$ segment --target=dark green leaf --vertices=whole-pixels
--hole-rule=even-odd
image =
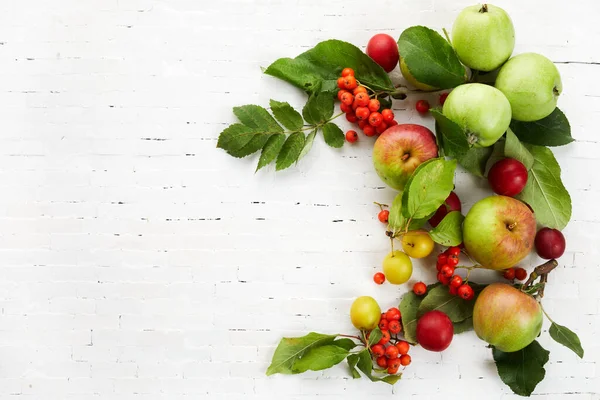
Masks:
[[[564,186],[560,178],[561,170],[559,165],[550,149],[544,147],[529,145],[528,148],[535,160],[533,166],[528,173],[528,180],[526,185],[522,192],[515,197],[529,204],[535,213],[536,221],[540,224],[552,228],[562,230],[568,223],[571,217],[572,208],[570,195]]]
[[[549,352],[542,347],[537,341],[533,341],[532,343],[523,349],[516,352],[506,353],[494,348],[492,349],[493,357],[495,361],[499,375],[502,381],[511,388],[514,393],[523,396],[530,396],[539,382],[543,380],[545,373],[544,365],[549,361]]]
[[[351,339],[347,338],[341,338],[343,339],[338,339],[333,342],[332,344],[339,347],[343,348],[349,351],[356,347],[356,343]]]
[[[534,160],[533,155],[529,151],[519,140],[511,130],[510,127],[506,133],[506,140],[504,146],[504,155],[509,158],[515,159],[520,162],[529,170],[533,166]]]
[[[491,155],[493,151],[493,147],[472,147],[467,151],[465,155],[457,158],[460,165],[466,170],[477,176],[482,177],[484,176],[487,161]]]
[[[274,353],[271,364],[266,371],[267,376],[277,373],[286,374],[291,374],[295,373],[294,368],[295,363],[311,349],[331,344],[337,335],[326,335],[312,332],[302,337],[288,338],[282,338]]]
[[[304,123],[301,115],[288,104],[290,103],[277,101],[270,99],[270,105],[271,109],[275,117],[283,126],[292,131],[298,130],[302,128]]]
[[[274,161],[279,153],[283,145],[286,140],[285,134],[275,134],[270,137],[264,146],[261,153],[256,171],[260,169]]]
[[[431,109],[430,111],[436,122],[436,136],[442,136],[441,141],[445,155],[451,157],[460,157],[466,154],[470,147],[464,131],[460,126],[443,115],[439,109]]]
[[[325,142],[331,147],[338,148],[342,147],[345,141],[345,136],[342,130],[335,124],[331,122],[323,125],[322,129],[324,137]]]
[[[230,151],[229,154],[235,157],[240,158],[245,157],[258,151],[262,149],[268,141],[272,134],[268,133],[256,133],[248,143],[239,149],[234,151]]]
[[[279,133],[284,132],[282,128],[268,112],[267,110],[260,106],[254,105],[243,105],[245,106],[234,107],[233,111],[236,116],[244,125],[262,132],[269,133]]]
[[[378,326],[376,328],[372,330],[369,336],[368,343],[369,347],[370,347],[377,343],[381,339],[382,335],[382,333]]]
[[[575,353],[582,359],[584,355],[584,351],[581,345],[580,340],[576,333],[572,331],[568,328],[564,326],[552,322],[549,332],[550,336],[557,342],[572,350]]]
[[[435,242],[447,247],[452,246],[457,246],[463,242],[462,231],[462,224],[464,220],[464,216],[458,211],[450,211],[437,226],[430,230],[429,234]]]
[[[350,372],[353,378],[356,379],[360,378],[360,374],[357,370],[356,367],[359,360],[359,355],[357,354],[352,354],[347,357],[347,360],[349,367]]]
[[[457,322],[453,323],[454,329],[454,334],[458,334],[473,330],[473,321],[472,317],[471,317],[459,322]]]
[[[567,144],[575,140],[571,137],[571,128],[568,120],[561,110],[557,108],[547,117],[533,122],[523,122],[512,120],[510,127],[521,141],[535,145],[546,146],[559,146]]]
[[[345,66],[354,69],[356,77],[363,84],[377,90],[394,91],[394,86],[386,72],[360,49],[352,44],[338,40],[328,40],[318,44],[313,48],[301,54],[294,59],[288,58],[278,59],[265,70],[266,74],[282,79],[305,91],[312,93],[317,86],[321,85],[319,90],[332,93],[337,91],[336,81]]]
[[[465,69],[459,60],[450,44],[438,33],[424,26],[413,26],[403,31],[398,41],[399,52],[410,72],[417,81],[440,89],[452,88],[464,83],[466,79]]]
[[[311,124],[317,124],[325,122],[333,115],[334,107],[334,98],[330,93],[321,91],[311,94],[302,112],[304,119]]]
[[[412,291],[403,294],[399,307],[401,313],[403,332],[405,340],[412,344],[417,344],[416,333],[416,326],[418,309],[423,299],[423,297],[415,295]],[[437,283],[432,285],[428,285],[428,292],[439,286],[441,284]]]
[[[438,286],[427,292],[425,297],[420,304],[418,310],[418,317],[429,311],[438,310],[444,312],[454,322],[460,322],[472,317],[475,301],[484,286],[469,282],[475,292],[475,298],[472,300],[465,300],[458,296],[450,294],[447,286]]]
[[[395,375],[388,375],[381,378],[373,375],[373,366],[371,356],[368,350],[366,349],[357,354],[358,360],[357,365],[359,370],[362,371],[372,382],[381,381],[393,385],[400,379],[401,374]]]
[[[454,172],[456,168],[456,160],[446,160],[442,158],[437,158],[425,162],[418,166],[407,182],[403,192],[402,203],[402,212],[406,218],[419,219],[427,217],[436,211],[444,202],[454,187]]]
[[[312,348],[308,351],[299,359],[293,364],[293,373],[302,373],[308,370],[317,371],[333,367],[333,366],[338,364],[348,356],[349,351],[341,347],[332,344]]]
[[[305,143],[305,138],[304,133],[298,132],[290,135],[285,142],[282,147],[278,155],[276,163],[276,170],[281,170],[287,168],[297,161]]]
[[[305,143],[299,156],[298,155],[298,160],[302,159],[311,149],[313,145],[314,140],[317,133],[317,129],[316,128],[310,132],[306,137]]]
[[[242,148],[251,141],[256,134],[255,130],[244,125],[235,123],[231,125],[221,132],[217,143],[217,147],[223,149],[229,153],[234,153]]]

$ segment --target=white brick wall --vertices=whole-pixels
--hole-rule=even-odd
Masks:
[[[335,37],[364,46],[372,34],[382,31],[397,36],[407,26],[418,24],[449,28],[458,10],[472,2],[464,0],[288,1],[124,0],[25,0],[0,2],[0,395],[2,399],[243,399],[388,399],[393,394],[423,399],[516,398],[496,377],[488,349],[470,333],[459,336],[443,355],[414,349],[413,364],[395,387],[348,379],[345,367],[293,377],[263,375],[279,337],[312,331],[351,331],[347,313],[353,297],[373,294],[385,308],[395,304],[404,287],[376,287],[370,280],[388,247],[372,201],[390,202],[394,192],[382,186],[370,164],[370,139],[335,151],[319,141],[298,167],[276,174],[270,169],[254,175],[255,158],[236,160],[215,148],[218,132],[235,120],[230,107],[248,103],[267,105],[269,97],[302,106],[304,96],[284,83],[260,74],[260,69],[279,57],[295,55],[324,39]],[[536,390],[538,399],[600,399],[600,318],[599,189],[597,174],[600,164],[597,122],[600,109],[599,3],[594,0],[576,2],[504,0],[497,2],[511,13],[517,29],[517,52],[538,51],[557,61],[566,89],[559,106],[569,115],[577,143],[556,150],[574,205],[574,217],[567,230],[568,250],[550,281],[545,304],[556,320],[577,330],[587,350],[583,361],[543,336],[540,342],[552,351],[546,379]],[[457,190],[466,208],[486,193],[486,185],[465,174],[457,175]],[[400,120],[433,125],[413,112],[417,96],[394,105]],[[434,279],[430,271],[417,267],[415,278]]]

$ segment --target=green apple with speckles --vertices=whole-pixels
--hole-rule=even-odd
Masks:
[[[559,96],[562,91],[562,84],[560,74],[553,62],[544,56],[536,53],[524,53],[511,58],[507,63],[503,65],[498,74],[495,85],[507,98],[511,106],[513,119],[521,121],[536,121],[549,115],[554,111]]]
[[[473,328],[479,338],[492,345],[504,352],[514,352],[522,349],[529,345],[539,334],[542,328],[543,316],[541,306],[535,299],[510,285],[502,283],[494,283],[487,286],[479,295],[475,303],[473,313]]]
[[[467,7],[460,13],[453,24],[452,35],[452,44],[461,62],[473,70],[491,71],[499,67],[508,60],[513,51],[515,43],[515,32],[511,19],[502,8],[488,4]]]
[[[478,83],[459,85],[449,94],[443,106],[443,114],[448,118],[463,128],[467,136],[469,143],[476,147],[487,147],[493,145],[508,129],[511,119],[511,109],[510,104],[504,94],[494,87]]]

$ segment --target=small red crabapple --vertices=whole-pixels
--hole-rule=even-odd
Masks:
[[[376,99],[371,99],[369,102],[368,107],[371,112],[376,112],[379,110],[380,106],[380,102]]]
[[[388,223],[389,215],[389,210],[381,210],[378,214],[378,218],[380,222],[384,223]]]
[[[445,102],[446,98],[447,98],[449,93],[441,93],[439,97],[439,101],[440,105],[444,106],[443,105]]]
[[[517,280],[521,280],[521,281],[526,279],[528,274],[527,275],[527,271],[525,269],[518,267],[520,268],[515,268],[515,277]]]
[[[369,124],[372,126],[376,127],[380,125],[383,121],[383,119],[382,115],[378,112],[374,112],[370,114],[369,119]]]
[[[451,286],[456,288],[460,287],[463,283],[463,278],[457,275],[454,275],[451,279],[450,284]]]
[[[394,346],[390,346],[385,349],[385,356],[388,358],[392,359],[394,358],[398,358],[399,352],[398,348]]]
[[[514,280],[515,278],[515,270],[514,268],[510,268],[506,270],[505,270],[503,274],[503,277],[508,280]]]
[[[391,307],[386,313],[386,319],[389,321],[396,320],[396,321],[400,320],[401,316],[401,313],[399,309],[395,307]]]
[[[388,123],[394,120],[394,114],[392,110],[390,109],[383,109],[381,112],[382,117],[384,122]]]
[[[469,300],[473,299],[474,295],[474,292],[471,286],[467,284],[462,284],[458,289],[458,296],[464,299],[465,300]]]
[[[349,143],[353,143],[357,141],[358,140],[358,136],[357,132],[353,130],[348,130],[350,131],[347,131],[345,137],[346,139]]]
[[[408,342],[401,340],[396,343],[396,347],[398,348],[400,356],[401,355],[407,354],[410,348],[410,346]]]
[[[369,125],[368,125],[363,128],[363,130],[364,134],[369,137],[375,136],[376,132],[375,128]]]
[[[429,111],[430,107],[429,103],[425,100],[419,100],[416,104],[416,110],[420,113],[425,113]]]
[[[387,330],[382,330],[382,336],[378,343],[379,344],[383,345],[387,344],[390,340],[390,332]]]
[[[377,356],[376,362],[379,367],[383,368],[387,368],[388,363],[388,359],[383,355],[378,357]]]
[[[407,354],[405,354],[400,357],[400,362],[402,366],[408,366],[411,362],[411,356]]]
[[[354,70],[352,68],[348,68],[348,67],[342,70],[341,76],[343,77],[350,76],[354,76],[355,74]]]
[[[385,349],[383,345],[376,344],[372,346],[371,347],[371,351],[373,355],[379,357],[384,355],[385,353]]]
[[[427,289],[427,288],[424,282],[416,282],[413,287],[413,291],[416,295],[420,296],[426,293]]]
[[[380,319],[378,326],[381,331],[388,330],[388,320],[386,319]]]
[[[385,275],[381,272],[377,272],[376,274],[375,272],[373,279],[376,284],[380,285],[384,283],[385,281]]]
[[[389,333],[395,334],[399,333],[402,329],[400,322],[401,321],[393,320],[388,322],[388,330],[391,332]]]

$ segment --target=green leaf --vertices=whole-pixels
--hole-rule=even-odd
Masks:
[[[360,378],[360,374],[357,370],[356,367],[359,360],[359,355],[357,354],[350,354],[347,358],[347,360],[350,372],[353,378],[356,379]]]
[[[371,356],[368,349],[366,349],[357,354],[358,358],[357,367],[361,371],[373,382],[380,381],[393,385],[400,379],[401,375],[389,375],[382,377],[373,376],[373,366]]]
[[[497,162],[505,158],[504,152],[505,140],[501,139],[494,144],[492,148],[492,152],[486,162],[486,174],[493,165]]]
[[[582,359],[584,355],[584,349],[582,348],[580,340],[577,334],[566,327],[552,322],[549,332],[550,336],[557,342],[572,350],[575,353]]]
[[[271,109],[276,119],[286,128],[292,131],[296,131],[302,128],[304,122],[301,115],[286,102],[281,102],[270,99],[270,105]]]
[[[528,148],[535,160],[533,166],[528,172],[528,180],[522,192],[515,197],[525,202],[531,206],[535,213],[536,221],[540,224],[552,228],[562,230],[568,223],[571,217],[572,208],[570,195],[562,183],[560,176],[561,172],[560,167],[551,150],[545,147],[529,145]]]
[[[463,242],[462,229],[462,224],[464,220],[464,216],[458,211],[452,211],[446,215],[438,225],[429,231],[429,234],[435,242],[447,247],[452,246],[457,246]]]
[[[268,112],[267,110],[260,106],[254,105],[243,105],[245,106],[234,107],[233,110],[234,113],[241,123],[251,128],[268,133],[279,133],[284,132],[282,128]]]
[[[417,315],[420,317],[425,313],[430,311],[437,310],[444,312],[454,322],[460,322],[472,317],[475,301],[479,293],[483,290],[484,286],[470,282],[471,287],[474,289],[475,294],[475,298],[471,300],[465,300],[458,296],[450,294],[447,286],[438,286],[427,292],[427,294],[420,304],[419,306]]]
[[[348,356],[349,351],[344,348],[332,344],[312,348],[304,355],[293,364],[293,373],[302,373],[308,370],[317,371],[333,367],[333,366],[338,364]]]
[[[465,132],[460,126],[443,115],[440,109],[431,109],[430,111],[436,122],[436,136],[443,136],[441,141],[445,155],[453,158],[464,156],[470,148]]]
[[[401,313],[403,332],[405,340],[412,344],[417,344],[416,333],[416,326],[418,309],[424,297],[417,296],[414,292],[410,291],[403,295],[399,307]],[[438,282],[427,287],[428,292],[429,292],[440,285]]]
[[[325,142],[330,146],[335,148],[339,148],[343,146],[345,141],[345,136],[343,132],[336,124],[332,123],[328,123],[323,125],[322,129],[324,137]]]
[[[512,121],[510,127],[521,141],[535,145],[546,146],[559,146],[567,144],[575,140],[571,137],[571,128],[568,120],[562,111],[557,108],[547,117],[537,121],[530,122]]]
[[[515,159],[520,162],[529,170],[533,166],[534,160],[533,155],[527,149],[519,140],[515,135],[509,127],[506,133],[506,139],[504,147],[504,155],[509,158]]]
[[[285,142],[282,147],[278,155],[276,163],[276,170],[278,171],[287,168],[297,161],[305,143],[305,137],[303,132],[297,132],[290,135]]]
[[[473,330],[473,318],[471,317],[462,321],[453,323],[454,329],[454,335],[458,334]]]
[[[309,123],[314,125],[322,123],[328,120],[333,115],[334,107],[334,99],[331,93],[319,91],[311,95],[303,109],[302,113],[305,120]]]
[[[279,134],[275,134],[269,137],[268,141],[267,141],[262,150],[256,170],[257,171],[270,163],[275,160],[281,149],[283,145],[286,140],[286,135],[281,133]]]
[[[450,44],[438,33],[433,30],[423,26],[413,26],[403,31],[398,41],[399,52],[410,72],[417,81],[440,89],[452,88],[464,83],[466,79],[465,69],[459,60]]]
[[[356,347],[357,346],[355,342],[351,339],[347,338],[341,338],[343,339],[338,339],[333,342],[332,344],[339,347],[343,348],[349,351]]]
[[[418,166],[407,182],[403,193],[402,202],[402,212],[406,218],[419,219],[427,217],[436,211],[444,202],[454,187],[454,172],[456,168],[456,161],[437,158],[425,162]]]
[[[317,133],[317,129],[316,128],[310,132],[306,137],[305,143],[299,156],[298,155],[298,160],[302,159],[311,149],[313,145],[314,140]]]
[[[388,229],[392,231],[398,231],[403,230],[406,224],[406,220],[402,212],[402,191],[395,196],[395,197],[390,208],[390,212],[388,218]]]
[[[368,343],[369,347],[370,347],[376,344],[382,337],[382,333],[378,326],[376,328],[372,330],[369,336]]]
[[[385,376],[380,380],[391,385],[393,385],[398,382],[401,378],[402,374],[396,374],[392,375],[389,375]]]
[[[230,154],[234,153],[242,148],[250,142],[256,134],[255,130],[242,124],[237,123],[231,125],[222,131],[218,138],[217,147],[223,149]]]
[[[261,150],[268,141],[272,134],[268,133],[256,133],[249,142],[238,150],[230,151],[229,154],[233,156],[238,158],[242,158]]]
[[[301,89],[310,93],[314,92],[317,86],[321,86],[319,90],[332,93],[337,91],[336,82],[343,68],[348,67],[353,69],[357,78],[363,84],[377,90],[394,91],[394,86],[386,72],[360,49],[352,44],[338,40],[328,40],[318,44],[313,48],[301,54],[294,59],[288,58],[278,59],[265,70],[266,74],[282,79]]]
[[[291,374],[295,373],[294,368],[295,363],[311,349],[331,344],[337,335],[326,335],[312,332],[302,337],[288,338],[282,338],[274,353],[271,364],[266,371],[266,375],[271,375],[276,373],[287,374]]]
[[[516,352],[506,353],[494,348],[492,349],[493,357],[497,367],[498,373],[502,381],[511,388],[514,393],[523,396],[530,396],[539,382],[543,380],[545,373],[544,365],[549,361],[549,352],[542,347],[537,341],[533,341],[532,343],[523,349]]]
[[[493,147],[471,147],[463,156],[457,157],[458,163],[466,170],[477,176],[484,177],[487,161],[490,157],[493,151]]]

